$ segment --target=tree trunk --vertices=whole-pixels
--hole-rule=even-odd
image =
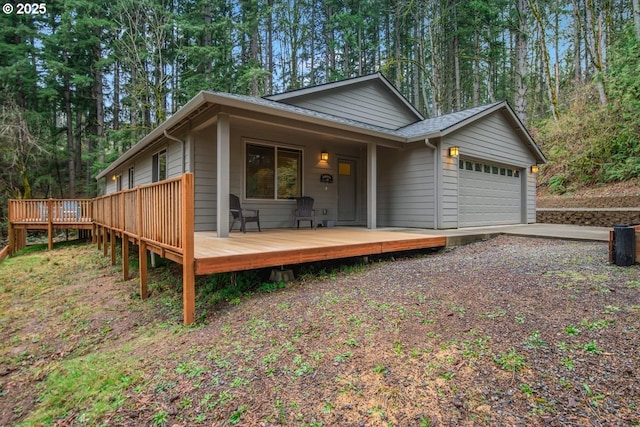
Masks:
[[[636,40],[640,41],[640,0],[632,0],[632,4],[633,6],[632,10],[633,14],[635,31],[636,36]]]
[[[579,11],[578,7],[574,2],[573,13],[573,17],[574,21],[573,28],[573,39],[574,49],[573,56],[574,78],[575,82],[582,82],[582,68],[581,41],[582,37],[581,32],[581,20]]]
[[[557,102],[555,87],[551,74],[550,67],[550,57],[546,42],[545,29],[543,23],[543,19],[537,4],[534,3],[534,0],[528,0],[530,9],[536,21],[538,27],[541,53],[541,66],[547,93],[550,103],[550,107],[552,115],[555,121],[558,121]]]
[[[473,106],[477,106],[480,105],[480,80],[481,76],[480,63],[480,58],[479,35],[477,27],[474,31],[474,53],[473,66],[474,70],[473,85]]]
[[[518,27],[515,34],[515,53],[516,57],[515,80],[515,92],[514,96],[515,110],[521,121],[525,124],[527,123],[526,83],[527,71],[527,37],[526,35],[528,30],[526,17],[528,12],[527,7],[527,0],[517,0],[516,5],[518,20]]]
[[[68,74],[64,76],[64,89],[63,87],[65,104],[66,126],[67,150],[67,157],[69,186],[68,190],[69,198],[76,198],[75,179],[75,158],[74,153],[75,153],[73,129],[73,121],[71,103],[71,98],[70,77]]]
[[[601,74],[606,70],[606,65],[605,58],[606,52],[604,44],[603,26],[602,17],[597,13],[593,0],[587,0],[585,11],[586,15],[587,35],[587,44],[593,66],[598,74],[596,84],[598,91],[601,105],[607,105],[608,99]]]

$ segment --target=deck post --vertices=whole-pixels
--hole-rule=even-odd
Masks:
[[[140,292],[140,298],[143,300],[147,299],[148,295],[147,281],[148,279],[147,254],[147,243],[143,240],[139,240],[139,276],[140,284],[139,282]]]
[[[14,254],[15,252],[15,231],[12,224],[12,205],[10,200],[9,204],[8,221],[8,252],[10,256]]]
[[[106,227],[103,227],[102,233],[103,251],[103,256],[107,256],[108,249],[107,245],[108,239],[108,231]]]
[[[47,228],[48,236],[48,250],[52,250],[53,248],[53,201],[51,198],[47,200],[47,216],[48,224]]]
[[[26,248],[27,244],[27,228],[21,228],[19,231],[19,241],[20,249],[22,249]]]
[[[230,173],[230,133],[229,118],[228,114],[222,112],[218,113],[217,127],[217,212],[217,227],[216,229],[218,237],[229,237],[229,213]]]
[[[193,324],[195,320],[195,288],[194,243],[194,181],[193,174],[189,173],[183,175],[182,180],[182,237],[181,235],[183,254],[183,310],[184,324],[189,325]],[[228,230],[228,220],[227,222],[227,232]],[[228,196],[226,199],[228,204]]]
[[[122,266],[123,280],[126,281],[129,279],[129,241],[127,236],[123,234],[122,243]]]
[[[117,262],[116,255],[116,240],[117,240],[116,236],[116,232],[113,228],[110,231],[110,241],[111,261],[111,265],[116,265],[116,260]]]

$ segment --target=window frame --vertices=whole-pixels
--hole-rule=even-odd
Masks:
[[[287,202],[295,199],[295,197],[291,198],[278,198],[278,150],[280,149],[299,152],[300,170],[299,174],[300,180],[300,196],[304,195],[304,185],[305,181],[304,172],[304,157],[305,151],[303,147],[290,144],[285,144],[277,142],[264,141],[252,139],[245,139],[243,146],[243,160],[242,191],[243,199],[256,202]],[[247,159],[249,146],[255,146],[272,148],[274,156],[274,169],[273,173],[274,177],[273,198],[261,198],[251,197],[247,194],[248,170]]]
[[[128,188],[131,189],[135,187],[135,168],[136,167],[132,166],[128,168]]]
[[[152,181],[153,183],[162,181],[168,179],[168,156],[167,149],[163,148],[153,154],[152,159]],[[164,177],[162,179],[160,176],[160,156],[164,154],[165,163],[164,173]]]

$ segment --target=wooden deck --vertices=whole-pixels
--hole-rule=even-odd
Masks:
[[[337,228],[301,229],[285,229],[239,232],[232,232],[228,238],[217,238],[216,232],[196,232],[194,238],[195,275],[199,275],[296,264],[318,261],[427,248],[444,247],[447,239],[443,236],[430,236],[397,231],[385,231],[356,228],[339,227]]]
[[[9,200],[9,246],[0,252],[0,256],[11,255],[26,245],[26,234],[29,229],[48,229],[49,249],[53,248],[53,229],[72,228],[89,230],[93,240],[106,256],[110,253],[112,265],[117,263],[117,239],[120,243],[123,280],[129,280],[129,242],[138,246],[140,297],[147,299],[147,253],[152,252],[181,264],[183,272],[183,302],[184,324],[189,325],[195,321],[195,275],[201,275],[287,265],[349,257],[446,246],[445,236],[423,235],[397,231],[370,230],[353,228],[289,229],[240,232],[234,232],[225,238],[218,238],[214,232],[194,232],[194,174],[187,173],[179,177],[91,199]]]

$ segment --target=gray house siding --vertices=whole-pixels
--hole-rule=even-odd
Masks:
[[[522,142],[520,138],[514,131],[512,126],[501,113],[496,112],[446,137],[446,143],[450,146],[459,146],[461,155],[490,161],[494,163],[522,167],[528,167],[535,163],[535,158]]]
[[[440,165],[442,179],[441,183],[440,200],[441,208],[440,223],[438,228],[457,228],[458,224],[458,170],[457,159],[448,157],[448,146],[443,145],[440,151],[441,160]]]
[[[150,154],[140,158],[136,163],[136,185],[143,185],[152,183],[152,154]],[[160,151],[158,150],[153,152],[154,155],[156,151]]]
[[[434,187],[433,150],[421,145],[414,148],[403,150],[397,150],[379,147],[378,151],[377,204],[377,215],[378,225],[384,227],[401,227],[434,228]]]
[[[213,131],[205,132],[194,132],[190,139],[193,143],[194,160],[193,165],[195,193],[194,208],[195,216],[194,231],[205,231],[215,229],[215,225],[217,220],[216,213],[216,185],[217,187],[216,164],[217,153],[216,146],[216,134],[214,127]]]
[[[391,129],[398,129],[416,121],[416,117],[412,114],[377,81],[369,81],[358,85],[339,88],[325,92],[302,96],[284,100],[281,102],[317,111]]]
[[[526,223],[536,223],[536,175],[530,172],[531,171],[527,168],[523,170],[523,182],[526,187]]]
[[[512,126],[500,112],[495,112],[443,138],[443,148],[441,152],[443,159],[443,174],[442,203],[442,228],[455,228],[459,226],[458,196],[460,183],[459,179],[457,159],[448,158],[448,148],[452,146],[460,146],[460,155],[464,158],[478,160],[501,165],[522,171],[526,171],[530,166],[536,163],[535,157],[521,141],[520,137],[515,132]],[[535,177],[527,179],[526,195],[522,198],[526,214],[522,221],[535,222]]]
[[[170,141],[167,147],[167,178],[172,178],[177,177],[182,175],[183,171],[183,165],[186,156],[183,156],[182,147],[182,143],[175,141]],[[185,165],[184,171],[188,170]]]

